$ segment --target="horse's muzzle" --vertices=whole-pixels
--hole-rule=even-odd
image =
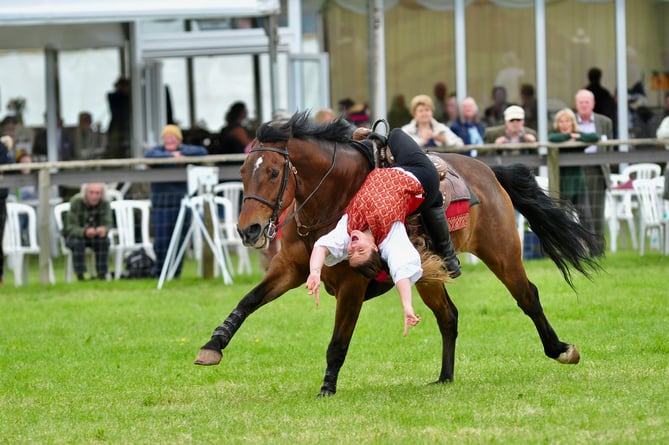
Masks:
[[[242,229],[238,225],[237,230],[245,246],[260,249],[267,247],[270,241],[266,234],[268,224],[263,225],[256,223],[248,226]]]

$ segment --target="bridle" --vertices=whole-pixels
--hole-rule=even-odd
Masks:
[[[275,238],[279,230],[287,224],[291,220],[296,217],[298,213],[314,195],[318,190],[332,171],[335,165],[337,149],[337,143],[334,144],[332,163],[318,184],[301,204],[288,216],[279,224],[280,213],[283,202],[284,194],[287,189],[289,174],[292,171],[297,186],[297,180],[298,174],[297,170],[290,160],[287,140],[285,148],[280,148],[264,146],[262,142],[257,146],[252,148],[249,153],[267,151],[281,154],[284,158],[284,163],[283,176],[279,192],[274,203],[260,196],[254,194],[248,195],[244,195],[243,200],[252,199],[256,200],[269,207],[273,211],[265,230],[265,236],[270,240]]]

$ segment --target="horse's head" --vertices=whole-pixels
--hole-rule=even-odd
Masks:
[[[250,152],[241,168],[242,180],[244,184],[244,200],[238,222],[238,230],[245,244],[258,249],[267,246],[280,226],[279,221],[281,214],[295,202],[297,208],[285,219],[299,218],[303,224],[330,224],[333,213],[341,211],[371,168],[360,160],[362,155],[349,147],[353,129],[345,120],[338,120],[325,124],[317,124],[310,120],[308,113],[296,113],[290,120],[281,122],[269,122],[260,126]],[[339,143],[343,149],[337,149]]]
[[[238,230],[245,245],[256,248],[267,247],[269,243],[276,235],[280,215],[293,201],[295,192],[297,171],[290,161],[287,146],[288,141],[263,143],[256,139],[241,169],[242,180],[244,185],[244,201],[238,221]]]

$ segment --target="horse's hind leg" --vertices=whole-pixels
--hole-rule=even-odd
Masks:
[[[442,365],[440,374],[438,379],[435,383],[453,382],[454,368],[455,345],[458,332],[458,310],[451,300],[445,288],[442,284],[425,284],[418,282],[416,287],[425,304],[431,309],[436,318],[442,338]]]
[[[506,249],[502,246],[497,245],[491,247],[484,252],[478,252],[479,257],[505,285],[525,314],[531,318],[537,330],[543,345],[545,354],[561,363],[570,364],[579,363],[580,355],[578,351],[573,345],[565,343],[560,340],[545,316],[539,297],[538,289],[528,279],[519,254],[519,247]]]

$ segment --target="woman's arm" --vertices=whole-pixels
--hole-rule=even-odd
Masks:
[[[599,141],[601,136],[597,133],[583,133],[581,132],[576,140],[581,142],[594,143]]]
[[[249,143],[252,140],[249,135],[245,128],[241,126],[234,128],[231,132],[232,135],[245,145]]]
[[[178,150],[185,156],[204,156],[208,154],[208,150],[202,146],[193,145],[181,144]]]
[[[431,121],[431,127],[433,131],[433,138],[438,146],[460,146],[464,145],[462,139],[455,134],[449,127],[433,118]]]
[[[348,215],[344,214],[333,230],[319,238],[314,245],[310,258],[310,273],[305,286],[309,290],[308,295],[315,295],[316,304],[319,305],[319,291],[321,270],[324,264],[332,266],[348,258],[347,249],[350,239],[347,231]]]
[[[315,295],[315,301],[316,305],[319,305],[319,293],[321,278],[321,270],[328,252],[327,246],[317,246],[313,248],[310,258],[310,273],[306,282],[306,286],[309,295]]]
[[[400,295],[405,318],[404,335],[406,335],[409,326],[417,325],[421,318],[414,314],[412,303],[411,285],[419,280],[423,273],[420,255],[411,242],[406,232],[406,228],[402,222],[397,221],[393,225],[387,237],[379,246],[379,250],[382,257],[387,263],[390,274]]]
[[[567,133],[555,132],[553,132],[548,135],[548,141],[550,142],[559,143],[568,141],[571,137],[571,135]]]
[[[421,320],[420,316],[416,315],[413,310],[412,301],[411,283],[408,278],[404,278],[395,283],[397,289],[399,293],[403,309],[405,322],[404,325],[403,336],[406,336],[408,332],[408,327],[417,325]]]
[[[144,157],[149,158],[160,158],[173,157],[172,153],[167,150],[165,150],[163,146],[155,146],[145,151],[144,156]]]

